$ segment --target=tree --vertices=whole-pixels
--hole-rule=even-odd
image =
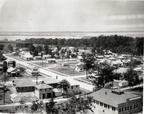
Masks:
[[[73,95],[69,100],[68,103],[65,104],[64,111],[68,113],[66,114],[77,114],[75,113],[80,112],[84,113],[88,110],[91,110],[93,112],[92,108],[93,98],[89,96],[88,97],[84,96],[81,96],[81,95],[78,97],[77,97]]]
[[[38,49],[36,47],[33,54],[34,56],[38,56]]]
[[[50,103],[46,103],[46,112],[52,114],[58,114],[58,110],[56,106],[56,101],[55,103],[53,98],[51,98],[49,102]]]
[[[45,54],[49,54],[49,48],[47,44],[46,46],[45,44],[44,49]]]
[[[3,64],[3,72],[7,72],[8,66],[8,65],[7,61],[4,61]]]
[[[136,71],[133,70],[133,68],[129,68],[131,69],[128,69],[126,73],[124,73],[124,79],[128,81],[129,85],[129,86],[133,86],[141,83],[141,79],[139,79],[139,77]]]
[[[82,54],[84,64],[84,68],[86,71],[86,77],[87,79],[87,74],[88,70],[95,68],[94,67],[94,56],[91,54]]]
[[[70,83],[66,80],[65,79],[61,81],[60,80],[59,87],[60,89],[61,87],[66,94],[68,93],[68,88],[70,87]],[[63,94],[64,94],[64,93],[63,92]]]
[[[16,61],[12,61],[12,67],[14,67],[15,69],[16,65]]]
[[[32,54],[34,52],[35,48],[33,45],[34,44],[30,44],[28,47],[29,50]]]
[[[98,87],[104,87],[107,82],[109,82],[113,81],[114,77],[114,73],[113,72],[114,68],[109,66],[110,65],[105,65],[107,66],[102,66],[99,70],[99,74],[98,74],[100,77],[92,82]]]
[[[13,47],[10,43],[8,46],[9,47],[7,47],[10,52],[14,51],[13,50]]]
[[[31,110],[32,112],[36,112],[38,110],[38,106],[37,101],[33,101],[32,103]]]

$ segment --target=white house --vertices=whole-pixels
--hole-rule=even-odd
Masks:
[[[113,85],[113,87],[118,87],[119,88],[123,87],[128,86],[128,81],[124,80],[114,80]]]
[[[70,87],[68,87],[68,94],[76,94],[80,93],[80,87],[81,86],[77,85],[70,84]]]
[[[22,58],[25,60],[33,60],[33,56],[29,53],[31,52],[27,52],[24,51],[20,52],[21,59]]]
[[[46,63],[56,63],[56,59],[54,58],[48,58],[46,61]]]
[[[52,97],[53,95],[53,87],[49,85],[45,84],[40,84],[35,86],[36,90],[35,88],[35,94],[38,99],[47,99]]]
[[[75,65],[75,70],[79,72],[84,71],[84,64],[83,63],[79,63]]]

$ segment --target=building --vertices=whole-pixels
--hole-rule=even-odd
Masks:
[[[60,89],[54,88],[53,90],[54,94],[54,97],[57,97],[62,96],[62,91]]]
[[[35,90],[35,83],[34,83],[29,79],[23,79],[19,80],[15,80],[14,83],[15,83],[17,92],[34,92]]]
[[[79,72],[84,71],[84,63],[80,63],[82,62],[79,63],[75,65],[75,70]]]
[[[53,63],[56,63],[56,59],[54,58],[48,58],[46,61],[46,63],[51,63],[49,64]]]
[[[70,94],[76,94],[80,93],[80,89],[79,85],[73,85],[71,83],[70,87],[68,87],[67,91],[68,89],[67,93]]]
[[[128,86],[128,81],[124,80],[114,80],[113,83],[113,87],[116,87],[121,88],[119,87],[124,87]]]
[[[35,56],[34,59],[37,60],[42,60],[42,56]]]
[[[117,89],[116,90],[106,89],[102,88],[104,89],[101,89],[89,95],[93,97],[94,101],[94,106],[97,108],[93,108],[94,114],[98,111],[104,114],[131,114],[139,112],[143,111],[142,110],[142,96],[140,95],[135,94],[128,92],[124,92]]]
[[[25,51],[21,51],[19,54],[21,57],[22,58],[25,60],[33,60],[33,56],[29,53],[31,52]]]
[[[47,99],[52,97],[53,95],[53,87],[49,85],[45,84],[40,84],[35,86],[36,90],[35,88],[35,94],[38,99]]]

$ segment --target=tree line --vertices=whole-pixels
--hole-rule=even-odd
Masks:
[[[121,54],[122,53],[126,53],[136,55],[143,55],[143,41],[144,37],[136,37],[136,38],[125,36],[112,35],[108,36],[101,35],[101,36],[96,37],[92,37],[88,39],[83,39],[85,38],[79,39],[62,39],[54,38],[56,39],[49,38],[51,39],[39,38],[35,39],[35,38],[26,39],[25,41],[27,42],[31,42],[35,44],[53,45],[63,46],[67,46],[82,47],[89,47],[98,48],[110,50],[117,53]]]

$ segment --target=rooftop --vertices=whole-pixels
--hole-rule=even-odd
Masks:
[[[15,80],[16,87],[24,87],[35,86],[35,82],[34,84],[30,79],[17,79],[19,80]]]
[[[38,89],[43,89],[50,88],[54,88],[52,86],[45,84],[41,84],[34,86]]]
[[[91,96],[96,100],[112,106],[117,107],[118,107],[118,104],[125,103],[127,99],[133,98],[136,97],[142,97],[139,95],[133,94],[129,92],[125,92],[122,94],[116,94],[116,92],[119,92],[119,90],[115,90],[117,91],[114,93],[113,94],[111,89],[107,89],[103,88],[104,89],[101,89],[89,95]]]

